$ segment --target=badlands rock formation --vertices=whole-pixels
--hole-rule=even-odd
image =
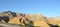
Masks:
[[[34,27],[32,26],[41,27],[56,27],[60,26],[60,19],[54,18],[52,18],[46,17],[40,14],[27,14],[17,13],[9,11],[5,12],[1,12],[0,15],[0,22],[5,22],[6,23],[19,25],[25,26],[29,26]]]

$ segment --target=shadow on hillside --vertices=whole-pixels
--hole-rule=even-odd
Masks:
[[[47,24],[51,27],[60,27],[57,25]]]

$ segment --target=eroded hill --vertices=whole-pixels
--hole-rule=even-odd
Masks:
[[[40,27],[56,27],[60,26],[60,17],[59,19],[55,18],[52,18],[46,17],[40,14],[25,14],[19,13],[8,11],[4,12],[0,12],[0,22],[12,24],[14,24],[22,26],[26,26],[33,27],[33,26]]]

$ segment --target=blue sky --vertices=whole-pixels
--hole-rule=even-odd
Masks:
[[[0,12],[5,11],[9,11],[20,12],[18,13],[22,12],[20,13],[32,14],[41,14],[45,16],[51,17],[60,16],[60,0],[0,0]]]

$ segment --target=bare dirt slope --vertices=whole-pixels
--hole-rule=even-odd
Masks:
[[[2,24],[2,25],[15,27],[19,27],[20,26],[15,26],[15,25],[27,26],[31,27],[35,26],[42,27],[56,27],[60,26],[60,17],[59,19],[55,18],[52,18],[46,17],[40,14],[25,14],[19,13],[8,11],[6,12],[1,12],[0,15],[0,21],[5,23],[14,24],[16,24],[14,25]]]

